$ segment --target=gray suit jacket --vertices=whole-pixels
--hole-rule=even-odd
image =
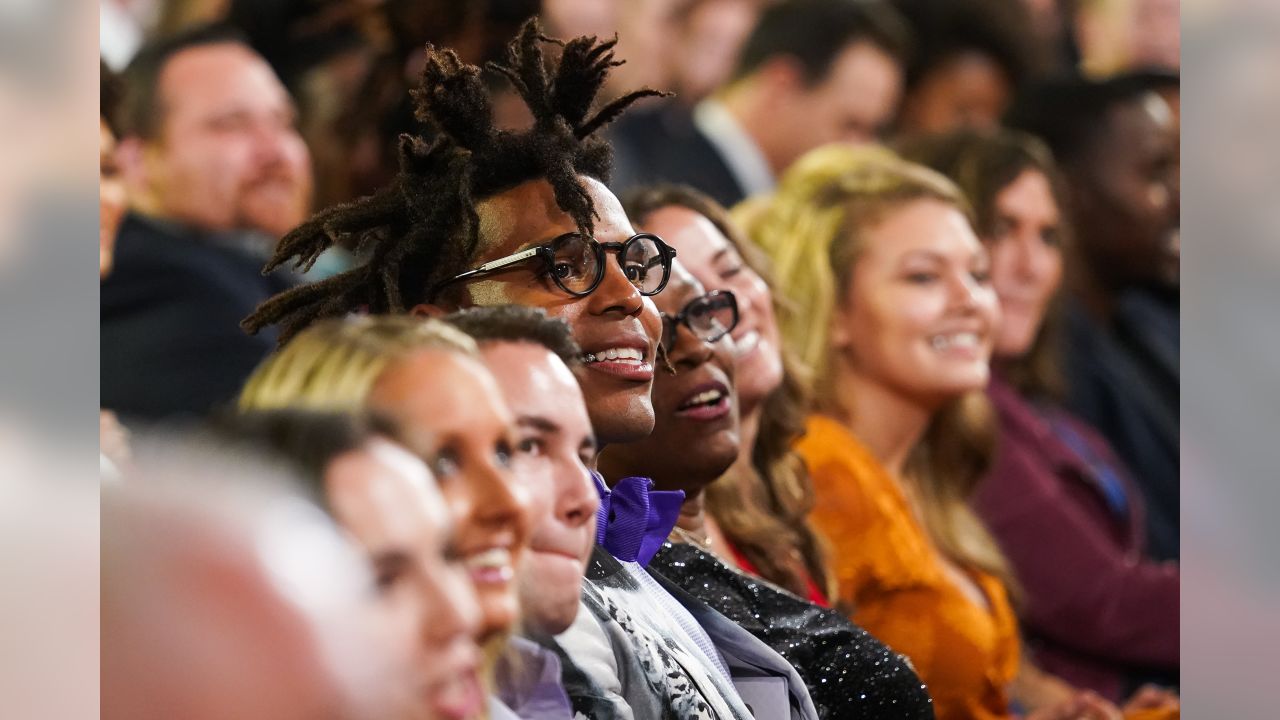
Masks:
[[[742,689],[742,679],[763,678],[778,678],[786,684],[790,720],[816,720],[818,715],[805,684],[793,666],[779,654],[759,639],[655,571],[649,571],[651,575],[690,612],[709,635],[729,665],[731,674]],[[762,709],[752,707],[758,719]]]
[[[628,603],[651,602],[642,595],[624,592],[636,582],[618,561],[598,547],[588,570],[582,603],[605,636],[615,677],[594,678],[598,683],[565,682],[576,712],[608,704],[627,706],[623,711],[605,713],[609,717],[629,716],[637,720],[685,720],[691,718],[721,718],[728,720],[815,720],[818,716],[804,684],[792,666],[769,647],[719,613],[657,574],[649,574],[688,611],[707,633],[729,667],[731,677],[746,703],[751,704],[751,688],[765,686],[774,702],[756,702],[757,707],[745,707],[736,697],[727,702],[706,686],[708,677],[719,677],[689,662],[689,655],[672,654],[637,625],[637,618],[655,610],[653,606],[627,609]],[[581,639],[562,635],[557,649],[572,658]],[[581,669],[591,673],[585,657]],[[579,696],[588,689],[590,697]]]

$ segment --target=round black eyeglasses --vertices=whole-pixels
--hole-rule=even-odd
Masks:
[[[735,328],[739,319],[739,313],[735,295],[729,291],[716,290],[689,301],[680,312],[675,315],[662,314],[663,330],[661,344],[669,353],[674,347],[679,326],[683,324],[702,342],[713,343],[723,338]]]
[[[613,251],[626,277],[642,295],[651,296],[660,292],[668,283],[672,262],[677,253],[657,236],[649,233],[638,233],[624,242],[602,243],[577,233],[568,233],[542,245],[531,247],[506,257],[485,263],[473,269],[454,276],[436,285],[428,295],[433,301],[446,286],[502,271],[519,264],[532,261],[540,263],[539,273],[547,276],[563,291],[575,297],[584,297],[596,290],[603,280],[607,263],[606,252]]]

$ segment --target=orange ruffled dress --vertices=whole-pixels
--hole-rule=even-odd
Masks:
[[[831,541],[831,561],[838,583],[836,606],[853,609],[852,619],[895,650],[909,658],[934,699],[937,720],[1012,718],[1008,692],[1019,667],[1019,644],[1016,619],[1001,581],[980,571],[970,575],[987,597],[990,609],[977,605],[948,579],[940,556],[911,510],[898,483],[861,442],[835,420],[815,415],[807,423],[807,433],[796,446],[808,466],[817,497],[811,521]]]

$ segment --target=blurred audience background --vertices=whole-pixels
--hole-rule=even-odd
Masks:
[[[599,227],[629,221],[665,238],[696,279],[675,282],[737,293],[732,326],[711,342],[664,347],[655,364],[673,374],[713,361],[743,387],[743,435],[707,480],[707,562],[726,562],[736,577],[762,576],[865,627],[933,688],[936,717],[1157,718],[1178,716],[1181,500],[1181,44],[1177,0],[100,0],[100,391],[103,480],[103,706],[106,717],[146,717],[160,705],[183,717],[305,717],[309,707],[344,708],[336,717],[426,717],[471,716],[510,647],[542,656],[571,692],[557,706],[597,692],[594,659],[571,654],[515,607],[532,603],[536,576],[479,601],[471,591],[437,597],[422,589],[492,549],[453,545],[506,505],[483,502],[446,447],[408,474],[431,486],[378,478],[423,513],[399,515],[376,503],[374,443],[420,447],[363,417],[322,463],[289,442],[245,442],[271,425],[224,416],[256,368],[286,361],[317,365],[298,382],[342,397],[342,365],[375,345],[377,331],[343,328],[352,350],[285,344],[272,325],[246,333],[241,323],[271,297],[345,273],[397,297],[418,270],[362,271],[399,262],[382,226],[365,235],[351,230],[402,197],[405,158],[450,134],[425,112],[419,87],[437,49],[450,48],[463,65],[515,62],[507,44],[533,16],[549,38],[599,37],[606,67],[593,111],[642,87],[656,89],[600,133],[613,151],[611,179],[590,187]],[[939,306],[981,329],[906,348],[903,357],[963,350],[972,372],[957,380],[868,372],[864,355],[900,351],[898,329],[917,321],[883,307],[834,329],[832,317],[928,284]],[[407,522],[428,536],[417,616],[395,615],[360,595],[379,583],[381,529]],[[432,624],[421,603],[445,618],[466,662],[417,716],[402,694],[440,648],[387,641],[397,622],[416,636]],[[488,92],[495,131],[529,132],[539,114],[499,71],[465,76]],[[465,402],[440,365],[425,363],[403,379],[428,388],[421,422],[442,438],[465,420],[432,409]],[[963,661],[931,652],[932,635],[962,625],[984,677],[948,676]],[[935,264],[869,277],[862,244],[841,242],[865,232],[877,258],[933,253]],[[366,511],[343,511],[331,463],[364,447],[369,462],[350,472]],[[262,272],[311,217],[333,246]],[[584,474],[607,439],[588,437],[569,450],[577,491],[592,477],[605,499],[616,479]],[[880,512],[841,509],[831,467],[842,461]],[[559,228],[569,212],[560,186],[513,212]],[[677,343],[685,300],[633,297]],[[280,577],[275,567],[300,553],[339,569],[330,577]],[[501,454],[536,453],[503,446],[521,388],[493,399]],[[875,432],[904,413],[903,453],[877,457]],[[1267,170],[1230,142],[1227,151],[1262,181],[1230,185],[1264,200]],[[732,525],[740,505],[759,527],[782,527],[776,549]],[[271,688],[228,657],[293,668]],[[936,598],[914,606],[895,593],[923,572]],[[633,448],[640,460],[603,466],[620,474],[660,455],[659,434]],[[150,426],[201,427],[219,417],[217,434],[152,436]],[[459,212],[472,238],[495,232],[495,216]],[[590,588],[597,561],[574,556],[567,575]],[[369,667],[317,650],[341,642],[359,648]],[[373,374],[358,400],[322,403],[326,411],[354,411],[375,393]],[[913,202],[938,211],[914,228],[897,228]],[[826,364],[848,371],[847,394],[833,400]],[[926,190],[885,187],[877,162]],[[570,513],[585,538],[596,495]],[[517,566],[528,542],[525,516],[509,548]],[[427,289],[410,314],[444,314]],[[623,362],[628,348],[615,348],[577,360]],[[237,687],[235,708],[200,704]],[[522,465],[491,458],[518,488]],[[552,528],[555,510],[535,504],[533,522]],[[1222,224],[1245,223],[1244,209],[1223,212]],[[574,49],[547,43],[548,63]],[[305,538],[322,539],[314,555],[298,549]],[[791,696],[793,715],[818,711]]]

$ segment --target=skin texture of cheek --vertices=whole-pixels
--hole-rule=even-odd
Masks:
[[[577,612],[585,566],[575,560],[563,556],[540,553],[527,553],[518,571],[519,592],[522,609],[522,623],[528,628],[543,633],[556,634],[565,630],[572,622]]]
[[[651,383],[641,384],[622,381],[579,367],[575,373],[583,392],[591,421],[601,442],[630,442],[647,436],[653,430],[654,414],[650,397]],[[468,284],[463,294],[465,305],[486,306],[509,304],[540,307],[552,318],[565,320],[577,341],[582,342],[586,333],[584,326],[598,324],[599,328],[608,328],[609,318],[596,318],[588,312],[585,304],[590,298],[584,300],[553,293],[541,287],[541,280],[527,281],[511,278],[510,282],[480,282]],[[646,309],[638,315],[645,333],[654,343],[660,332],[661,322],[651,301],[646,299]],[[538,287],[531,286],[531,282],[539,283]]]
[[[258,172],[273,175],[279,186],[262,188],[258,184],[263,179],[259,176],[246,178],[239,191],[238,210],[243,225],[262,230],[273,236],[282,236],[299,224],[310,214],[312,187],[309,161],[303,155],[285,161],[274,170],[259,170]]]
[[[212,230],[229,230],[234,223],[237,202],[236,185],[241,174],[240,165],[236,158],[240,154],[235,148],[219,153],[206,148],[189,148],[185,150],[173,150],[157,161],[158,168],[151,186],[160,198],[160,211],[178,219]]]
[[[922,298],[911,293],[895,292],[888,288],[870,289],[858,297],[856,309],[849,314],[845,331],[852,339],[850,356],[857,371],[871,379],[909,394],[927,393],[939,378],[940,370],[938,359],[929,342],[930,335],[936,330],[944,308],[927,296]]]

